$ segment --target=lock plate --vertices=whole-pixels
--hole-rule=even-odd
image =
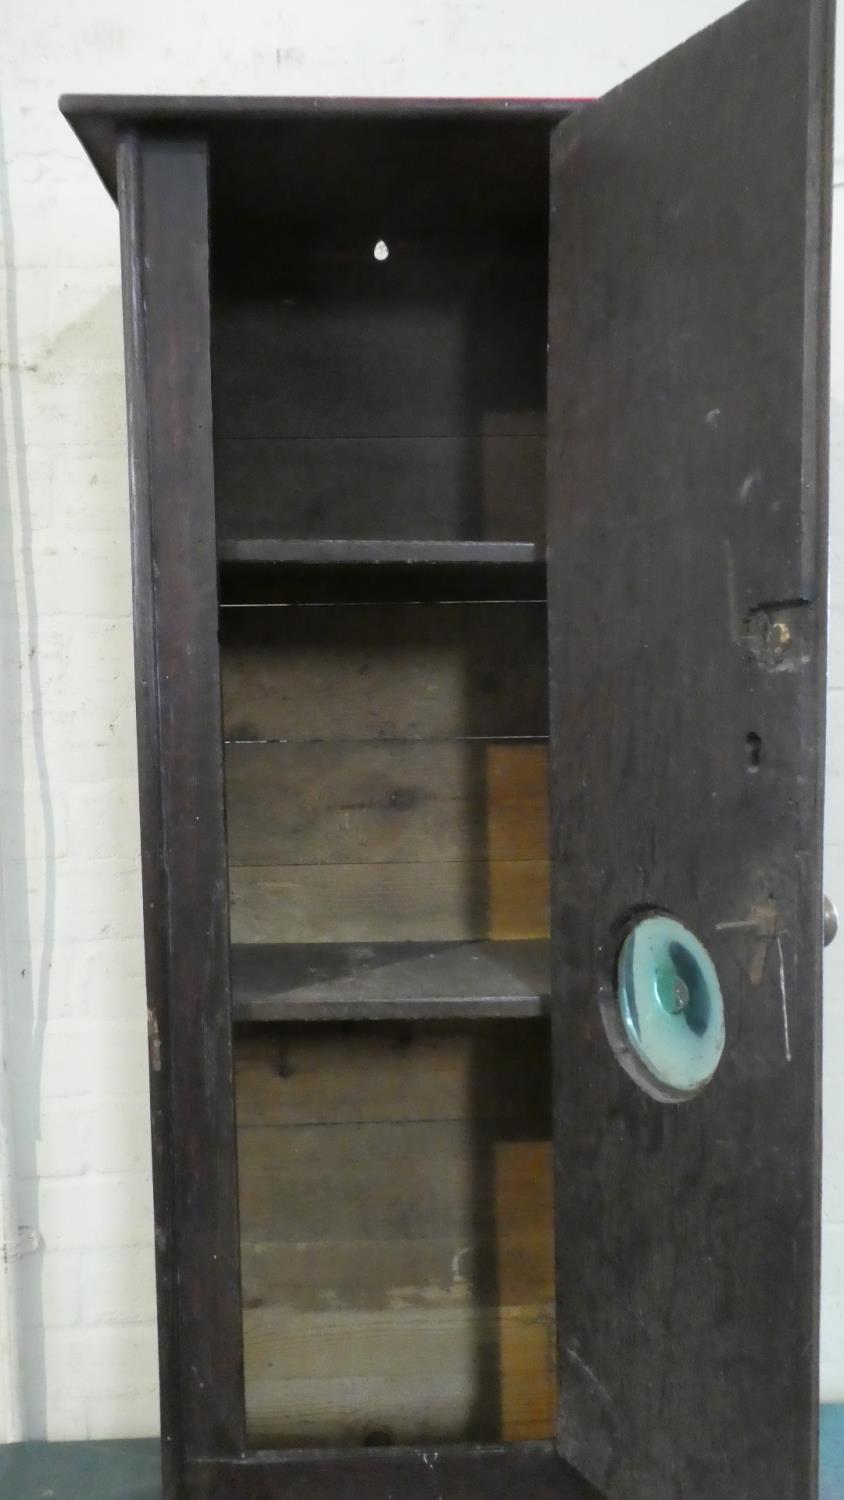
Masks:
[[[710,1081],[720,1061],[726,1041],[723,998],[715,966],[702,942],[687,928],[671,916],[656,914],[641,918],[627,933],[618,956],[616,992],[617,1024],[606,1029],[623,1066],[648,1093],[666,1102],[678,1102],[693,1097]]]

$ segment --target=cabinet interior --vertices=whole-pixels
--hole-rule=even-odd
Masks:
[[[548,1437],[553,1430],[554,1368],[553,1258],[547,1021],[488,1020],[479,1022],[284,1023],[244,1028],[237,1037],[237,1094],[247,1432],[253,1446],[367,1446],[419,1442],[523,1440]]]
[[[550,1436],[554,1391],[548,1005],[548,745],[544,517],[549,122],[433,117],[292,121],[275,163],[275,192],[246,199],[243,167],[212,151],[212,359],[226,797],[236,1054],[247,1422],[252,1445],[348,1445]]]

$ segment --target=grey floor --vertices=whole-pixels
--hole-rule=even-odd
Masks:
[[[19,1444],[0,1449],[0,1497],[4,1500],[160,1500],[159,1463],[159,1445],[155,1440]],[[819,1500],[844,1500],[844,1405],[822,1407],[820,1428],[821,1468]]]

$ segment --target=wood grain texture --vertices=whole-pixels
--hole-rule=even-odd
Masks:
[[[436,863],[432,862],[293,866],[235,867],[230,873],[232,943],[303,943],[460,942],[486,938],[518,940],[548,937],[548,860]]]
[[[538,1302],[541,1316],[534,1315],[533,1336],[547,1329],[550,1339],[547,1355],[538,1358],[531,1347],[529,1360],[525,1358],[526,1341],[521,1320],[501,1315],[499,1322],[500,1437],[513,1443],[545,1438],[554,1431],[556,1395],[556,1355],[553,1329],[541,1309],[555,1303],[554,1238],[547,1228],[554,1224],[553,1157],[550,1141],[513,1140],[499,1143],[495,1155],[496,1251],[496,1287],[499,1306],[506,1313],[511,1306]],[[527,1256],[521,1250],[526,1242],[532,1249]]]
[[[260,1310],[286,1308],[299,1315],[325,1313],[328,1289],[340,1308],[365,1313],[385,1306],[385,1288],[392,1307],[475,1308],[518,1307],[540,1308],[540,1313],[526,1315],[549,1328],[548,1306],[553,1300],[553,1243],[547,1211],[551,1176],[549,1141],[507,1143],[521,1155],[521,1178],[509,1203],[517,1209],[516,1217],[497,1215],[495,1251],[496,1275],[476,1276],[471,1244],[458,1248],[448,1230],[433,1224],[427,1237],[376,1239],[371,1237],[320,1242],[244,1241],[242,1248],[244,1307],[252,1326],[261,1333]],[[517,1408],[522,1425],[528,1420],[524,1410],[525,1369],[500,1359],[502,1423],[514,1421]],[[546,1421],[545,1435],[553,1431],[553,1414],[548,1412],[545,1397],[554,1395],[553,1354],[534,1362],[532,1389],[543,1394],[534,1407],[533,1422]],[[283,1411],[282,1393],[277,1391],[276,1418],[290,1429],[298,1414]],[[514,1408],[506,1414],[504,1380],[514,1374]],[[272,1350],[263,1345],[256,1369],[265,1358],[267,1378],[272,1380]],[[405,1416],[424,1418],[424,1401]],[[470,1374],[464,1371],[464,1402]],[[530,1217],[530,1224],[520,1222],[518,1212]],[[313,1392],[310,1399],[319,1405],[319,1392]],[[405,1352],[412,1358],[412,1336]]]
[[[810,1497],[816,1493],[821,790],[825,604],[824,343],[829,192],[830,5],[754,0],[581,115],[555,135],[552,164],[549,591],[552,691],[553,982],[558,1220],[559,1440],[561,1451],[613,1500]],[[719,1072],[701,1097],[683,1106],[660,1105],[638,1090],[613,1058],[599,1015],[598,995],[611,992],[621,922],[641,908],[667,908],[694,929],[713,954],[725,992],[727,1047]],[[787,627],[789,647],[778,656],[760,647],[759,612]]]
[[[543,742],[491,742],[477,736],[496,727],[528,733],[545,725],[543,610],[534,604],[418,605],[235,611],[224,632],[224,712],[231,737],[225,757],[233,941],[239,944],[381,943],[543,938],[548,935],[547,748]]]
[[[548,857],[547,746],[453,742],[393,744],[373,741],[348,744],[243,744],[226,747],[226,799],[230,865],[453,862],[477,860],[536,860]]]
[[[554,1389],[550,1109],[547,1028],[533,1024],[488,1022],[467,1028],[452,1024],[408,1027],[285,1026],[250,1030],[238,1040],[238,1102],[247,1412],[251,1442],[295,1446],[464,1440],[548,1436]]]
[[[483,1021],[476,1025],[450,1022],[420,1025],[260,1026],[238,1028],[235,1052],[239,1125],[312,1125],[326,1117],[337,1123],[494,1119],[508,1123],[508,1132],[514,1135],[516,1121],[531,1121],[530,1134],[548,1134],[547,1025]],[[478,1075],[486,1082],[482,1092],[472,1085]],[[360,1089],[360,1078],[366,1073],[366,1089]]]
[[[400,604],[310,609],[227,609],[221,615],[221,644],[224,722],[227,739],[446,739],[458,736],[546,735],[547,731],[546,619],[543,604],[511,602],[500,604]]]
[[[452,1238],[456,1251],[459,1241],[471,1242],[476,1217],[488,1228],[494,1217],[493,1182],[486,1183],[482,1199],[474,1190],[475,1154],[470,1121],[412,1121],[341,1124],[318,1120],[279,1141],[274,1128],[245,1127],[240,1135],[241,1207],[251,1239],[308,1241],[429,1238],[434,1225]],[[405,1173],[414,1179],[402,1186]]]
[[[165,1482],[175,1496],[184,1453],[220,1455],[240,1452],[243,1441],[242,1360],[228,951],[228,929],[213,496],[206,144],[200,138],[145,138],[129,134],[120,145],[120,202],[126,325],[137,691],[159,1306],[161,1325],[161,1391]]]

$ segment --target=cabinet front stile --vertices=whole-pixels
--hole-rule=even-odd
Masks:
[[[217,590],[211,407],[207,144],[202,137],[151,136],[130,130],[121,139],[118,156],[128,400],[142,858],[150,1039],[150,1066],[164,1470],[170,1493],[175,1494],[187,1458],[236,1456],[243,1450],[243,1379],[221,716],[217,626]]]

